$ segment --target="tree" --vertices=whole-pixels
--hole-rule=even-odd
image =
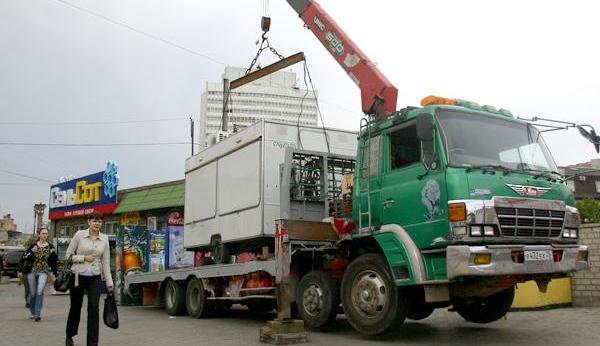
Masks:
[[[34,243],[37,238],[33,235],[29,237],[23,242],[23,245],[26,249],[29,248],[30,245]]]
[[[576,202],[576,207],[578,208],[581,218],[581,223],[600,223],[600,203],[593,199],[585,199],[580,201]]]

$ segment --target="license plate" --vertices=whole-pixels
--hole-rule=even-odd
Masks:
[[[552,255],[551,251],[525,251],[524,253],[524,257],[525,261],[547,261],[552,260]]]

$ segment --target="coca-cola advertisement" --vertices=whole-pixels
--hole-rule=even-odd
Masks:
[[[169,213],[167,220],[167,226],[184,226],[184,216],[183,212],[176,211]]]

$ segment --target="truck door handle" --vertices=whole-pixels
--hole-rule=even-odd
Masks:
[[[393,199],[386,199],[383,203],[383,207],[385,208],[390,206],[391,205],[395,203],[395,200]]]

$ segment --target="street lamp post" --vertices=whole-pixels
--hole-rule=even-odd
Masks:
[[[34,205],[34,234],[35,235],[42,226],[43,222],[43,215],[45,211],[46,205],[42,203],[38,203]]]

